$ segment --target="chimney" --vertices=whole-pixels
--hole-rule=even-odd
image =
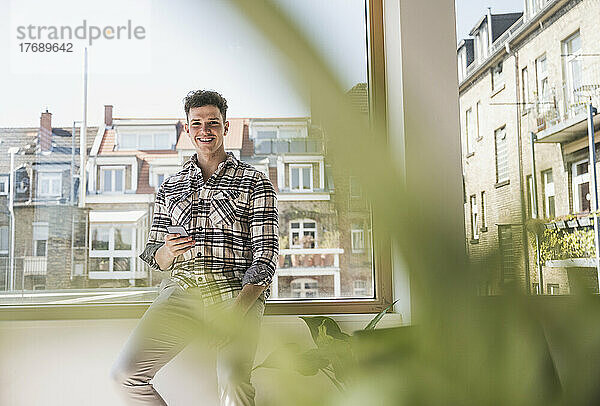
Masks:
[[[111,105],[105,105],[104,108],[104,122],[106,126],[112,126],[113,120],[113,106]]]
[[[39,143],[42,152],[50,152],[52,148],[52,131],[51,118],[52,114],[46,109],[46,111],[42,112],[40,120]]]

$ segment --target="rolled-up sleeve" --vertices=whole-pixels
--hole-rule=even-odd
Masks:
[[[152,223],[144,250],[144,251],[138,256],[152,268],[159,271],[168,271],[174,266],[172,265],[166,270],[161,269],[155,259],[155,253],[164,243],[164,239],[167,232],[167,226],[171,225],[171,221],[167,211],[164,190],[161,184],[156,195],[154,206]]]
[[[250,197],[250,204],[249,223],[251,244],[251,248],[253,256],[252,262],[242,278],[242,286],[249,284],[263,286],[269,286],[273,278],[278,261],[279,245],[278,233],[279,229],[276,192],[271,182],[264,174],[260,173],[260,177],[255,185]]]

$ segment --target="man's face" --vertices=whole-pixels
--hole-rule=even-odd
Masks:
[[[200,107],[191,107],[188,114],[188,121],[185,125],[185,130],[190,138],[199,156],[210,156],[218,152],[222,149],[224,150],[224,137],[227,133],[229,122],[224,122],[219,109],[213,105],[207,105]]]

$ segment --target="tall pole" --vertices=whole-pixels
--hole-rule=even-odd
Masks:
[[[88,71],[87,46],[84,50],[84,66],[83,89],[83,113],[82,126],[80,136],[80,149],[79,190],[80,192],[79,207],[85,207],[86,189],[86,159],[87,149],[86,145],[87,121],[87,81]]]
[[[590,167],[592,172],[592,185],[593,207],[593,215],[596,259],[596,264],[599,288],[600,290],[600,228],[598,224],[598,212],[599,208],[597,180],[596,161],[593,117],[597,110],[593,106],[591,100],[588,104],[588,130],[589,152]]]
[[[534,132],[530,132],[531,151],[532,171],[532,199],[533,197],[532,206],[532,218],[538,218],[538,206],[537,183],[537,179],[535,155],[535,142],[537,138],[536,134]],[[536,243],[536,256],[538,276],[539,285],[538,292],[535,293],[543,294],[544,290],[543,270],[541,261],[541,257],[539,236],[537,232],[535,233]]]
[[[14,280],[15,262],[14,258],[15,254],[15,223],[14,206],[15,176],[14,172],[15,160],[15,155],[19,150],[18,146],[9,148],[10,160],[9,197],[9,207],[11,226],[10,262],[9,265],[8,285],[8,290],[10,291],[14,290]]]

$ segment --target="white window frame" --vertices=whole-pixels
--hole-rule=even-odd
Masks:
[[[46,222],[32,222],[32,256],[37,256],[37,241],[45,241],[45,251],[44,255],[39,257],[43,257],[47,258],[48,250],[48,246],[49,224]],[[44,238],[36,238],[36,233],[41,233]],[[40,231],[36,232],[36,227],[38,227]]]
[[[117,223],[113,224],[103,223],[90,223],[89,248],[89,258],[109,258],[109,271],[90,271],[93,272],[118,272],[114,270],[114,258],[130,258],[130,271],[117,271],[120,272],[130,272],[132,273],[136,271],[136,227],[135,223]],[[131,228],[131,250],[117,250],[114,248],[115,240],[115,230],[120,227],[127,227]],[[95,250],[92,248],[93,240],[93,231],[100,228],[109,229],[109,245],[107,250]]]
[[[4,225],[0,226],[0,254],[5,255],[9,253],[10,244],[9,239],[10,241],[10,233],[9,235],[10,227],[7,225]],[[2,249],[2,242],[6,243],[6,249]]]
[[[589,173],[589,163],[588,159],[584,159],[576,162],[571,165],[572,182],[573,202],[573,207],[574,213],[581,213],[581,203],[582,203],[579,199],[578,186],[585,183],[588,183],[590,187],[591,187]],[[576,175],[577,166],[583,163],[588,163],[588,172],[584,174],[580,175]],[[591,188],[589,192],[591,193]]]
[[[485,191],[481,191],[481,212],[480,216],[481,222],[481,228],[483,229],[487,229],[486,202],[486,195]]]
[[[319,295],[319,287],[318,280],[306,277],[301,277],[303,278],[298,278],[291,280],[290,284],[291,298],[311,298],[316,299]],[[314,288],[306,288],[305,283],[316,283],[318,287]],[[301,287],[298,289],[294,289],[292,286],[293,283],[300,283]],[[307,296],[305,295],[310,292],[314,293],[314,296]],[[299,297],[294,295],[295,292],[299,293]]]
[[[545,53],[535,60],[536,80],[537,99],[538,103],[542,103],[539,106],[538,111],[543,112],[548,111],[551,107],[549,103],[550,101],[549,75],[548,74],[547,57]]]
[[[174,124],[171,128],[163,125],[154,127],[150,126],[141,126],[132,126],[137,132],[130,132],[124,128],[126,128],[130,126],[117,126],[116,130],[117,136],[117,150],[126,151],[137,151],[141,150],[144,151],[157,150],[164,151],[173,150],[176,142],[176,132]],[[158,148],[157,140],[160,135],[169,137],[169,146],[166,148]],[[127,148],[123,147],[123,137],[130,137],[135,138],[135,147],[131,148]],[[151,137],[152,141],[150,147],[146,148],[140,148],[140,139]]]
[[[526,66],[521,69],[521,78],[522,88],[521,86],[522,91],[521,95],[523,106],[523,110],[527,110],[530,106],[529,105],[529,83],[528,70],[528,66]]]
[[[4,185],[4,191],[1,191],[0,189],[0,195],[9,195],[9,175],[0,175],[0,185]]]
[[[473,129],[472,125],[473,121],[473,112],[471,107],[465,111],[465,132],[466,152],[467,156],[473,152],[473,142],[472,138],[473,134]]]
[[[366,244],[365,243],[365,237],[364,228],[363,228],[359,226],[353,225],[351,231],[351,239],[352,253],[364,253]],[[362,247],[356,247],[354,238],[355,234],[360,236],[360,237],[362,241]]]
[[[62,171],[37,171],[37,188],[36,193],[38,197],[62,197]],[[52,181],[56,181],[57,179],[59,184],[59,188],[58,194],[52,194]],[[48,188],[48,193],[42,193],[42,182],[49,181]]]
[[[558,284],[552,283],[548,283],[547,285],[547,289],[546,291],[548,295],[560,295],[560,285]]]
[[[470,202],[471,224],[471,235],[473,240],[479,240],[478,217],[477,195],[470,195]]]
[[[103,194],[123,194],[127,190],[125,182],[126,180],[126,166],[108,165],[101,165],[100,168],[100,192]],[[119,191],[115,190],[116,180],[116,170],[122,170],[122,183],[123,189]],[[111,185],[112,187],[110,191],[105,191],[105,175],[104,177],[106,171],[112,171],[111,180]]]
[[[494,144],[496,169],[496,173],[497,183],[503,182],[509,180],[510,176],[508,152],[508,141],[506,138],[507,136],[506,125],[494,130]],[[507,165],[506,175],[503,178],[498,171],[499,168],[498,163],[499,154],[498,156],[498,138],[501,134],[505,144],[505,150]]]
[[[582,51],[580,30],[579,29],[561,42],[561,48],[564,55],[563,64],[563,69],[565,88],[564,86],[565,92],[564,98],[565,102],[565,111],[571,113],[577,101],[574,93],[575,87],[573,71],[574,71],[576,62],[579,62],[579,72],[580,80],[582,79],[583,69],[581,58]],[[573,51],[572,46],[573,42],[577,37],[580,42],[580,49]]]
[[[314,190],[313,183],[313,166],[311,163],[303,164],[293,163],[295,164],[289,164],[289,181],[290,191],[295,192],[311,192]],[[292,173],[293,169],[299,169],[299,188],[292,188]],[[310,181],[310,185],[308,189],[304,189],[303,179],[304,177],[302,172],[308,168],[310,177],[309,176]]]
[[[290,220],[289,225],[288,223],[289,229],[289,244],[290,248],[303,248],[302,244],[294,244],[293,239],[292,232],[299,232],[299,241],[301,242],[303,237],[305,236],[305,231],[314,231],[314,239],[315,247],[313,248],[318,248],[318,223],[316,220],[308,219],[297,219],[295,220]],[[303,225],[306,223],[314,223],[315,225],[314,229],[312,228],[307,228]],[[292,229],[292,223],[299,223],[299,228]]]
[[[556,203],[555,190],[554,177],[552,169],[549,169],[542,172],[542,174],[544,185],[544,212],[545,218],[551,218],[550,207],[550,197],[554,197],[554,206],[556,212]],[[552,174],[552,182],[548,182],[548,174]]]

